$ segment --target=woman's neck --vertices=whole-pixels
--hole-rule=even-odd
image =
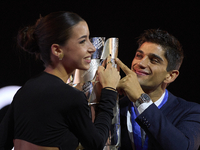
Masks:
[[[70,77],[71,73],[69,73],[62,67],[53,67],[49,65],[45,68],[45,70],[44,71],[50,74],[54,75],[58,77],[62,80],[63,80],[63,82],[67,83],[68,78]]]

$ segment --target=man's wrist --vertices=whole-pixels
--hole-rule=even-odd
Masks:
[[[144,103],[148,103],[151,99],[149,95],[145,93],[142,93],[140,97],[137,99],[135,103],[136,107],[138,107],[142,104]]]

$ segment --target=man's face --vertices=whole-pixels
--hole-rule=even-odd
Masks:
[[[148,42],[145,42],[140,46],[136,52],[134,59],[133,58],[131,69],[137,74],[138,80],[140,84],[144,91],[149,90],[147,91],[155,90],[159,87],[161,87],[163,82],[169,73],[168,73],[166,69],[168,64],[168,62],[164,55],[165,53],[162,47],[159,45],[152,43]]]

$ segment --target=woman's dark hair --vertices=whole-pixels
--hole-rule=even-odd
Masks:
[[[24,50],[37,56],[39,55],[45,64],[51,64],[50,53],[52,43],[53,44],[55,44],[64,45],[70,37],[71,35],[71,30],[73,26],[77,24],[81,21],[84,21],[80,16],[74,13],[70,12],[67,12],[61,11],[59,12],[55,12],[48,15],[37,20],[36,24],[32,26],[25,27],[18,32],[17,41],[19,46]]]
[[[140,36],[138,42],[139,47],[145,42],[149,42],[157,44],[161,46],[165,52],[165,56],[168,61],[167,71],[175,70],[179,70],[180,67],[182,63],[184,56],[182,47],[180,43],[174,36],[170,34],[166,31],[158,29],[148,29],[150,30],[145,30],[143,34],[141,35]]]

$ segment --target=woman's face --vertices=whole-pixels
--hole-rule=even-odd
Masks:
[[[62,48],[64,53],[63,62],[63,64],[66,69],[67,70],[72,71],[76,69],[85,70],[89,69],[90,68],[91,56],[95,51],[96,50],[92,43],[90,42],[89,35],[89,31],[87,23],[84,21],[80,21],[79,23],[72,27],[72,31],[71,36],[67,42]]]

